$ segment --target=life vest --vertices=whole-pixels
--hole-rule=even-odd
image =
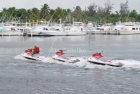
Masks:
[[[35,53],[39,53],[40,51],[39,47],[37,46],[35,46],[34,49],[33,49]]]
[[[60,56],[64,54],[62,50],[61,52],[60,50],[55,53],[56,54]]]
[[[99,58],[104,57],[100,54],[102,53],[96,53],[92,55],[92,57]]]
[[[31,53],[33,51],[30,49],[25,50],[26,53]]]

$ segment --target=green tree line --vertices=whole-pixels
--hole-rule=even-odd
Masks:
[[[75,10],[68,9],[64,9],[60,7],[58,7],[55,9],[51,9],[48,4],[46,4],[42,5],[40,9],[36,8],[28,9],[27,10],[23,8],[19,9],[14,8],[16,7],[3,8],[1,12],[0,13],[0,22],[14,21],[25,22],[30,22],[35,21],[33,22],[42,21],[59,22],[60,19],[62,19],[62,21],[66,23],[70,23],[74,20],[75,21],[79,21],[87,23],[89,21],[91,21],[99,23],[114,23],[120,21],[124,22],[127,21],[134,21],[139,22],[140,20],[140,16],[135,9],[130,11],[129,9],[128,2],[127,0],[125,3],[120,3],[120,10],[116,11],[115,12],[115,13],[112,12],[114,4],[110,4],[112,3],[108,0],[107,1],[104,7],[102,7],[94,3],[91,3],[87,8],[86,6],[84,10],[82,10],[80,6],[77,6],[73,9]]]

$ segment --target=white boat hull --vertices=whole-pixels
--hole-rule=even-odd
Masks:
[[[32,56],[29,54],[24,52],[20,55],[27,59],[32,60],[39,61],[43,61],[44,58],[45,60],[45,56]]]
[[[1,31],[0,34],[0,36],[23,36],[23,32],[17,31]]]
[[[92,30],[88,30],[87,33],[90,34],[101,34],[101,31],[99,30],[94,29]]]
[[[74,63],[79,61],[79,60],[72,56],[66,57],[64,55],[60,56],[55,54],[52,56],[53,59],[64,62]]]
[[[124,35],[133,34],[140,34],[140,30],[120,30],[120,34]]]
[[[104,61],[103,61],[99,59],[93,57],[89,57],[88,60],[88,62],[95,63],[93,64],[105,65],[117,67],[119,67],[123,66],[123,64],[119,62],[111,60],[113,61],[110,60]]]
[[[48,30],[48,31],[44,33],[44,35],[53,36],[66,36],[67,35],[66,32],[62,31],[58,31]]]
[[[35,30],[27,32],[27,35],[30,36],[41,36],[45,35],[45,33],[49,31],[46,30]]]
[[[119,30],[110,30],[110,34],[112,35],[116,35],[120,34]]]
[[[76,31],[70,31],[68,32],[67,30],[67,35],[70,36],[77,36],[86,35],[86,32],[83,31],[83,32],[78,31],[80,32]]]

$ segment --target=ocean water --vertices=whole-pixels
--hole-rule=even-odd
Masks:
[[[140,35],[87,35],[85,36],[57,36],[47,37],[41,36],[43,37],[13,36],[0,36],[0,94],[140,94],[140,78]],[[114,59],[114,58],[124,64],[122,67],[113,67],[107,66],[97,65],[87,62],[86,58],[90,57],[94,52],[101,52],[103,56],[109,59]],[[41,50],[40,54],[43,54],[46,58],[41,62],[34,61],[28,60],[24,58],[20,55],[25,49],[32,48],[35,44],[39,46]],[[73,64],[71,63],[57,61],[52,59],[51,56],[59,49],[66,50],[66,53],[75,55],[81,61]]]

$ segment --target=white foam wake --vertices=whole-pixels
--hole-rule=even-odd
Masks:
[[[131,68],[135,68],[140,69],[140,61],[138,60],[129,59],[125,60],[115,60],[122,63],[123,63],[123,67],[128,68],[128,69]]]
[[[76,57],[81,61],[75,63],[71,63],[58,61],[53,59],[50,57],[46,57],[43,61],[43,62],[52,63],[60,64],[74,66],[88,68],[103,67],[105,66],[100,65],[92,64],[94,63],[89,63],[87,60],[87,58],[80,57]],[[129,68],[127,69],[132,68],[136,68],[140,69],[140,61],[136,60],[114,60],[123,64],[122,68],[123,67],[124,68]],[[108,67],[111,67],[109,66],[105,65]]]
[[[27,60],[27,59],[21,56],[22,55],[18,55],[14,57],[16,59]]]
[[[105,67],[101,65],[97,65],[89,62],[87,60],[88,57],[75,57],[77,58],[81,61],[74,63],[63,62],[56,60],[55,60],[50,57],[47,57],[41,62],[45,63],[49,63],[60,64],[68,66],[74,66],[88,68],[97,68],[95,67],[104,68],[113,68],[115,67],[108,66],[106,65]],[[115,61],[123,63],[123,66],[122,67],[127,69],[134,68],[140,69],[140,61],[138,60],[128,59],[126,60],[115,60]],[[13,58],[17,59],[28,60],[26,59],[20,55],[18,55]]]

